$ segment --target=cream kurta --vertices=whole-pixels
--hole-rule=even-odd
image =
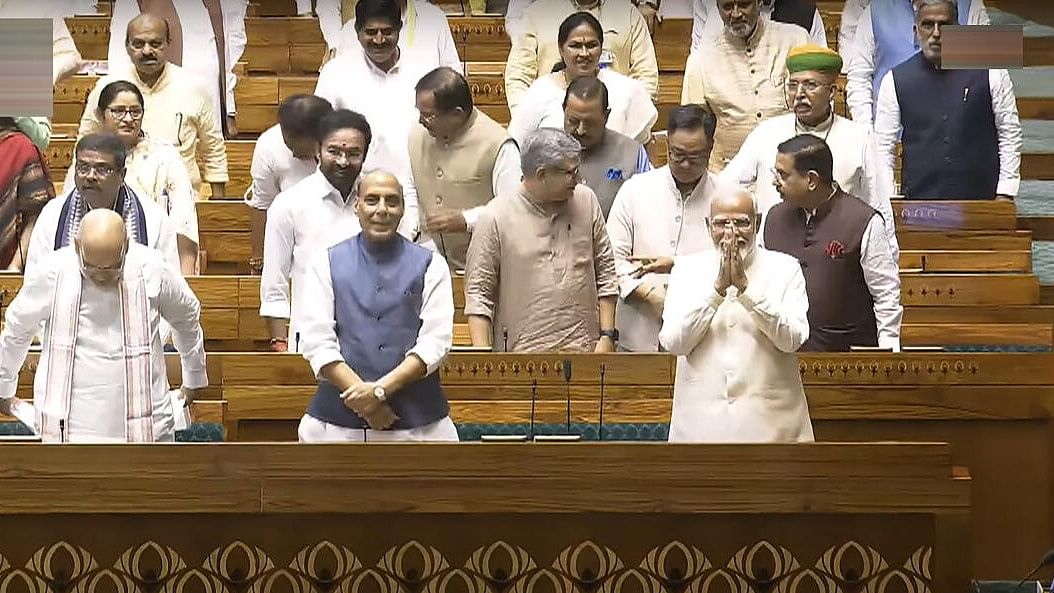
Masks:
[[[144,116],[142,124],[143,131],[156,139],[172,143],[177,146],[194,188],[201,195],[200,182],[224,183],[228,181],[228,167],[224,140],[208,94],[195,78],[188,75],[179,66],[169,63],[153,87],[146,85],[139,77],[134,67],[116,71],[99,80],[89,96],[81,119],[78,137],[98,131],[102,128],[98,110],[99,94],[106,85],[116,80],[124,80],[135,84],[144,95]],[[204,173],[199,168],[197,157],[202,157]]]
[[[534,80],[552,72],[552,68],[561,61],[557,38],[560,25],[569,16],[578,11],[572,0],[538,0],[524,12],[521,33],[514,36],[505,72],[506,95],[510,109],[515,110],[524,99],[524,95]],[[658,98],[658,69],[654,46],[646,23],[636,7],[626,0],[600,0],[599,6],[587,11],[599,20],[604,29],[604,50],[610,53],[614,70],[641,82],[653,99]]]
[[[124,442],[126,438],[124,378],[125,374],[121,312],[116,287],[102,288],[84,279],[74,354],[73,374],[66,437],[69,442]],[[191,389],[207,386],[203,337],[199,323],[200,307],[198,301],[175,267],[164,266],[161,255],[147,248],[132,243],[126,257],[126,272],[142,269],[146,279],[152,354],[151,391],[155,440],[174,440],[172,403],[170,398],[160,329],[163,324],[171,326],[175,345],[180,352],[183,384]],[[15,396],[19,372],[31,342],[43,322],[48,323],[52,315],[53,294],[59,274],[80,274],[78,255],[69,247],[52,254],[30,273],[7,313],[7,324],[0,338],[0,397]],[[45,342],[34,382],[34,402],[44,402],[49,350]],[[51,410],[49,414],[65,416],[61,410]],[[45,329],[43,336],[48,339],[49,332]]]
[[[188,174],[176,148],[169,143],[143,137],[127,155],[125,182],[140,198],[153,200],[166,214],[174,232],[196,243],[199,241],[195,194]],[[74,187],[74,165],[70,165],[63,187],[68,190]]]
[[[720,267],[716,251],[678,258],[672,271],[659,340],[668,351],[678,355],[669,440],[683,442],[800,442],[814,439],[796,352],[809,337],[808,304],[805,281],[798,262],[791,256],[758,248],[747,259],[747,289],[741,294],[732,286],[722,298],[713,288]]]
[[[597,77],[608,89],[610,113],[607,124],[608,128],[645,144],[650,140],[652,128],[658,117],[658,113],[645,88],[640,82],[607,68],[601,68]],[[563,71],[541,77],[533,83],[514,112],[508,127],[509,133],[521,146],[530,133],[541,127],[564,128],[563,103],[569,83]]]
[[[493,328],[493,346],[496,351],[536,352],[554,350],[593,351],[599,338],[598,298],[618,296],[618,288],[614,260],[601,209],[594,192],[583,185],[578,185],[570,202],[540,206],[528,199],[523,188],[518,194],[500,196],[491,201],[475,227],[468,253],[465,280],[465,314],[490,318]]]
[[[649,274],[636,279],[632,272],[640,266],[630,261],[631,257],[681,256],[715,249],[706,225],[712,199],[725,187],[714,176],[705,175],[690,195],[684,200],[667,165],[659,169],[633,176],[620,189],[608,218],[607,227],[614,254],[619,277],[620,299],[616,312],[616,326],[620,333],[620,347],[634,352],[654,352],[658,350],[658,339],[661,321],[649,306],[637,300],[627,300],[630,294],[642,284],[646,283],[665,287],[669,279],[667,274]]]
[[[799,26],[760,19],[754,33],[745,41],[734,38],[725,32],[708,40],[699,50],[688,57],[684,79],[681,104],[707,104],[717,117],[717,128],[709,166],[712,171],[719,172],[735,155],[748,134],[765,118],[788,113],[784,88],[787,54],[792,48],[809,43],[809,34]]]
[[[866,202],[881,214],[896,262],[899,249],[895,233],[895,220],[889,199],[895,192],[888,176],[879,174],[878,154],[874,137],[869,127],[836,115],[833,120],[814,128],[806,128],[797,124],[796,114],[790,113],[763,121],[747,137],[739,152],[721,172],[721,178],[727,182],[754,188],[759,210],[764,213],[782,200],[774,185],[774,169],[779,144],[801,133],[809,133],[826,140],[834,157],[834,178],[842,190]]]

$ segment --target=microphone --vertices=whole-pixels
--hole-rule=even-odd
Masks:
[[[603,441],[603,432],[604,404],[605,386],[606,364],[601,362],[599,369],[600,375],[600,395],[598,433],[598,441]]]
[[[507,327],[502,327],[503,337],[503,347],[502,352],[508,352],[508,334]]]
[[[537,394],[537,379],[532,381],[531,400],[530,425],[529,434],[529,440],[535,440],[535,418]]]
[[[1040,561],[1031,572],[1027,575],[1016,585],[1012,591],[1013,593],[1017,593],[1026,582],[1037,574],[1041,570],[1051,565],[1054,565],[1054,549],[1052,549],[1047,551]]]
[[[60,443],[66,443],[65,432],[65,420],[60,418],[59,421]]]
[[[571,429],[571,397],[570,390],[572,371],[572,364],[571,360],[566,359],[562,361],[562,370],[565,383],[566,409],[566,433],[562,435],[555,434],[551,435],[539,435],[535,437],[535,441],[558,441],[562,442],[569,441],[577,441],[581,439],[581,434],[572,434]]]

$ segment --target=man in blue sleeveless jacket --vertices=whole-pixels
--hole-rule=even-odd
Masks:
[[[303,353],[321,382],[298,429],[300,442],[425,441],[458,441],[458,437],[437,372],[452,343],[454,308],[450,272],[442,257],[403,238],[396,232],[405,210],[401,185],[392,174],[377,170],[361,179],[354,204],[362,231],[318,254],[304,279],[303,296],[310,304],[303,324]]]
[[[942,29],[957,23],[955,0],[917,0],[916,33],[921,52],[893,69],[882,81],[875,123],[875,136],[880,164],[880,174],[892,180],[896,155],[897,136],[903,130],[902,145],[903,149],[901,194],[909,198],[964,200],[969,199],[1011,199],[1017,194],[1020,182],[1021,128],[1011,81],[1006,70],[941,69]]]

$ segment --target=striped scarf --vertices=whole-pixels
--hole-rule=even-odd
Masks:
[[[37,425],[45,442],[59,441],[62,436],[60,419],[68,425],[74,376],[74,364],[83,279],[79,270],[68,266],[60,270],[56,283],[45,352],[47,364],[43,402],[36,406]],[[126,437],[128,442],[153,442],[152,391],[153,381],[150,321],[146,282],[141,268],[133,272],[125,271],[118,283],[124,344],[126,421]],[[92,372],[89,368],[80,372]]]
[[[148,241],[144,214],[137,195],[125,184],[120,189],[113,209],[121,215],[125,222],[129,238],[137,243],[146,246]],[[61,211],[53,250],[58,250],[72,243],[72,239],[77,236],[82,218],[89,210],[89,206],[83,199],[79,191],[75,189],[70,193]]]

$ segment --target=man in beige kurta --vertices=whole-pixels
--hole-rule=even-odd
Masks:
[[[467,314],[474,346],[490,346],[497,351],[539,352],[555,350],[613,352],[618,338],[614,323],[615,304],[619,291],[613,255],[600,205],[591,189],[577,183],[580,144],[562,130],[543,128],[528,137],[522,149],[521,165],[525,173],[523,186],[518,192],[495,197],[477,223],[468,252],[465,285]]]
[[[719,2],[718,11],[725,24],[721,33],[710,39],[688,58],[682,91],[681,103],[707,105],[717,117],[718,124],[709,169],[717,174],[736,155],[747,136],[763,119],[788,113],[784,93],[786,56],[792,48],[809,43],[809,33],[799,26],[760,18],[760,0],[754,0],[747,10],[725,11]]]

